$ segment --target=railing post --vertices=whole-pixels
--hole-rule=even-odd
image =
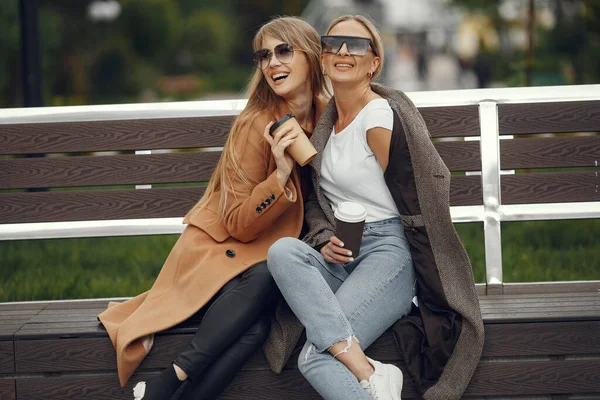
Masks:
[[[486,273],[487,294],[501,294],[503,282],[501,232],[499,207],[501,203],[500,178],[500,163],[499,132],[498,111],[496,102],[490,101],[481,101],[479,105],[479,117],[481,134],[480,147],[482,170],[482,188],[484,211],[485,215],[484,224]]]

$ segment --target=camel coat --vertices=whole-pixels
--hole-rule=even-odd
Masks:
[[[299,170],[295,168],[284,189],[278,181],[275,173],[276,165],[269,146],[263,137],[264,128],[273,116],[262,113],[246,131],[240,133],[234,144],[241,165],[251,184],[246,186],[232,170],[232,186],[236,194],[229,190],[224,218],[218,219],[218,208],[221,192],[214,192],[205,207],[195,207],[185,217],[183,222],[188,224],[174,246],[155,282],[150,290],[122,303],[113,303],[97,317],[105,327],[116,350],[119,382],[123,387],[149,351],[148,336],[176,325],[188,319],[198,311],[231,279],[259,262],[266,260],[268,248],[278,239],[285,236],[299,237],[302,228],[304,211]],[[316,102],[317,115],[325,104],[325,100],[319,98]]]

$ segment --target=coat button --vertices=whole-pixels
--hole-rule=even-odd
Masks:
[[[229,249],[227,250],[226,251],[226,256],[230,258],[234,258],[236,254],[234,253],[236,252],[230,249]]]
[[[271,199],[269,198],[265,200],[265,203],[268,205],[272,204],[271,203]]]
[[[265,202],[261,203],[261,208],[264,209],[266,208],[266,204],[264,203]]]
[[[262,211],[261,207],[257,207],[256,209],[256,213],[260,214]]]
[[[271,194],[270,197],[271,200],[275,200],[275,198],[276,198],[274,194]]]

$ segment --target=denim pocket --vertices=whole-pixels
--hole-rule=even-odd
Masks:
[[[403,236],[402,226],[401,222],[393,222],[377,224],[371,224],[365,227],[365,233],[368,234],[381,237],[392,236],[400,237]]]

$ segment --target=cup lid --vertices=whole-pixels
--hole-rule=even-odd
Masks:
[[[294,118],[294,115],[288,113],[282,117],[271,126],[269,130],[269,134],[273,134],[273,133],[276,129],[287,121],[292,118]]]
[[[347,222],[353,223],[354,222],[359,222],[365,220],[367,215],[366,208],[362,204],[353,202],[343,202],[338,204],[338,206],[335,210],[334,215],[337,219]]]

